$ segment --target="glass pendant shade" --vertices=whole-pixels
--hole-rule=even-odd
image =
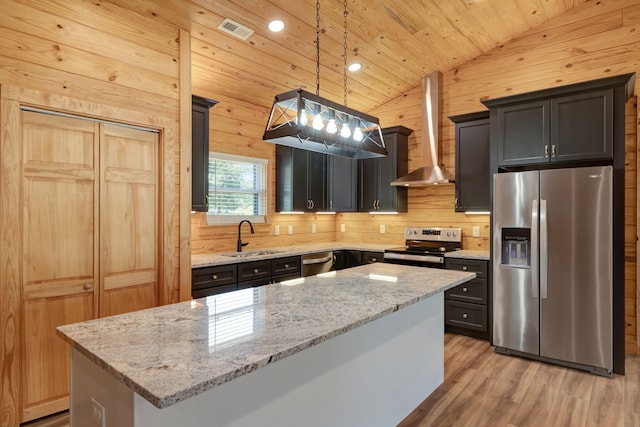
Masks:
[[[349,124],[344,123],[342,126],[341,133],[340,131],[340,136],[344,138],[349,138],[351,135],[351,131],[348,125]]]

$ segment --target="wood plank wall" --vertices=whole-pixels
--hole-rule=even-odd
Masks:
[[[163,187],[161,191],[162,261],[160,301],[166,303],[179,301],[180,249],[180,212],[189,209],[180,207],[180,98],[190,98],[188,83],[185,95],[181,78],[189,78],[180,72],[179,29],[155,19],[141,16],[111,3],[82,0],[2,0],[0,19],[0,87],[2,91],[2,139],[18,133],[17,107],[22,104],[103,119],[161,129],[163,157],[160,161],[163,171]],[[17,426],[20,421],[20,336],[21,332],[20,283],[20,224],[7,224],[3,221],[0,253],[0,406],[0,426]],[[6,180],[9,171],[21,168],[19,157],[1,155],[0,212],[3,219],[19,217],[15,195],[20,184]],[[190,229],[186,226],[187,240]]]
[[[270,110],[227,97],[220,97],[205,83],[216,78],[208,69],[200,64],[213,61],[202,56],[201,51],[207,52],[206,41],[195,38],[198,34],[192,33],[192,46],[198,46],[192,52],[192,66],[193,94],[217,100],[219,103],[210,110],[210,122],[209,143],[210,151],[268,159],[269,185],[268,219],[266,224],[254,224],[255,234],[251,235],[244,228],[242,241],[249,242],[248,250],[314,242],[330,242],[335,240],[335,215],[321,215],[313,214],[291,215],[275,213],[275,145],[261,141],[268,115]],[[191,213],[192,254],[236,251],[237,225],[225,225],[207,226],[205,213]],[[273,235],[275,225],[280,225],[280,236]],[[293,226],[293,234],[289,235],[287,231],[289,225]],[[316,224],[316,234],[312,233],[312,224]]]
[[[445,117],[483,110],[482,100],[585,81],[620,74],[640,71],[637,59],[640,54],[640,6],[636,0],[590,2],[553,19],[541,26],[454,69],[443,72],[443,109],[440,124],[440,164],[455,170],[454,125]],[[467,215],[453,211],[454,187],[449,185],[409,189],[409,213],[394,215],[371,215],[364,213],[341,214],[325,218],[308,214],[294,218],[271,213],[271,224],[259,227],[252,244],[254,248],[312,241],[375,242],[393,245],[402,244],[404,225],[447,226],[462,227],[464,249],[489,249],[489,217],[485,215]],[[268,110],[224,98],[212,112],[212,148],[227,152],[250,152],[273,160],[273,148],[260,142]],[[626,343],[628,352],[637,354],[636,323],[636,211],[636,162],[637,110],[634,100],[629,103],[627,111],[626,194]],[[383,126],[403,125],[415,130],[409,139],[410,149],[409,169],[413,171],[420,163],[420,88],[416,88],[371,112],[379,117]],[[234,250],[237,231],[232,227],[208,227],[202,223],[202,214],[192,216],[193,253]],[[207,68],[215,66],[203,54],[207,49],[200,46],[192,51],[194,81],[207,78]],[[294,236],[273,236],[272,226],[276,224],[294,224]],[[194,93],[216,99],[216,94],[194,85]],[[323,232],[316,235],[310,234],[310,224],[316,221]],[[473,225],[480,226],[480,238],[471,237]],[[380,224],[385,224],[386,234],[379,234]],[[192,40],[192,44],[203,44],[203,40]],[[339,232],[344,223],[346,232]]]
[[[440,137],[440,164],[455,170],[454,135],[455,126],[445,117],[460,114],[483,110],[482,100],[632,72],[640,73],[640,65],[637,60],[640,53],[640,6],[636,1],[592,2],[550,21],[546,24],[455,69],[444,73],[444,101]],[[347,233],[337,233],[338,239],[347,241],[363,239],[392,243],[401,241],[402,225],[409,224],[459,226],[463,228],[463,247],[488,249],[489,216],[471,216],[453,213],[453,189],[449,186],[409,189],[409,213],[395,216],[368,216],[364,214],[344,214],[338,216],[336,227],[341,223],[346,223]],[[625,204],[626,232],[625,260],[626,308],[626,352],[637,354],[638,350],[636,335],[637,292],[636,288],[637,146],[638,114],[635,97],[627,103],[626,130],[626,200]],[[410,170],[419,164],[420,119],[417,113],[420,107],[420,89],[416,89],[374,111],[384,125],[401,124],[414,129],[410,142]],[[480,225],[481,239],[469,238],[471,225]],[[379,223],[387,223],[387,235],[378,234]]]

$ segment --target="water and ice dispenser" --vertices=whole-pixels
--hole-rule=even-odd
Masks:
[[[502,247],[501,264],[504,266],[530,268],[531,266],[531,228],[502,228],[502,237],[501,235]]]

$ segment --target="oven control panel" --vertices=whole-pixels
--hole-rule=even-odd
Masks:
[[[429,227],[405,227],[405,239],[408,240],[442,241],[453,242],[461,242],[462,234],[461,228],[451,228]]]

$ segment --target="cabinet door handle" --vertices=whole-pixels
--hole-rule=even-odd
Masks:
[[[468,318],[468,314],[467,313],[463,313],[462,317],[463,319],[467,319]]]
[[[469,270],[468,269],[468,267],[466,266],[462,266],[462,270],[465,271]]]
[[[377,258],[373,257],[375,258],[371,258],[371,262],[373,263],[377,262]]]
[[[334,201],[330,200],[329,207],[330,210],[333,210],[333,202]]]
[[[83,285],[83,289],[87,291],[90,291],[92,288],[92,283],[87,283]]]
[[[455,207],[458,207],[458,200],[457,196],[454,200],[454,203]]]
[[[467,291],[468,293],[468,288],[467,287],[463,287],[462,290],[462,291],[466,293]]]
[[[209,202],[209,196],[207,195],[205,195],[205,207],[208,212]]]
[[[373,208],[375,211],[376,207],[376,200],[373,200],[372,206],[372,210]]]
[[[544,157],[546,158],[550,157],[548,155],[548,145],[545,145],[544,148]]]
[[[315,204],[314,205],[314,201],[312,199],[311,202],[311,209],[313,209]]]
[[[556,156],[556,146],[555,144],[551,146],[551,155],[554,159]]]
[[[213,280],[217,280],[218,279],[218,275],[217,274],[213,274],[212,277]]]

